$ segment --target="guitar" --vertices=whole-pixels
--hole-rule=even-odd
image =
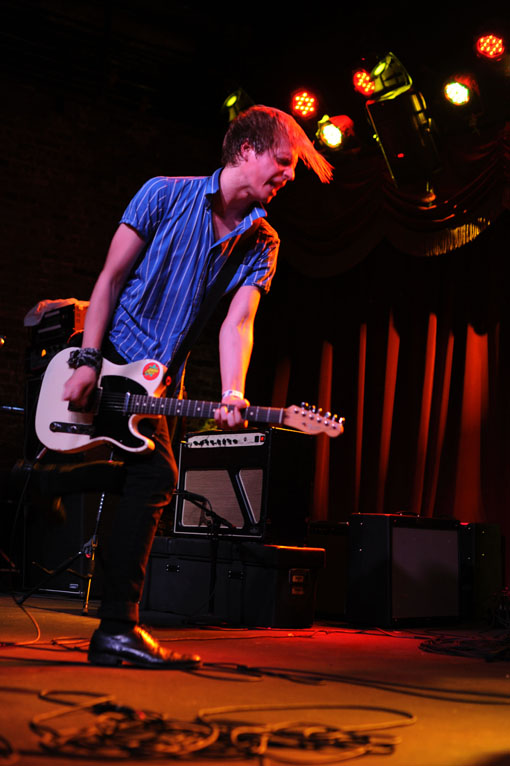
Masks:
[[[43,377],[36,412],[35,427],[38,438],[49,449],[62,452],[76,452],[108,442],[128,451],[142,453],[154,449],[154,443],[138,431],[137,423],[146,417],[179,416],[211,418],[221,403],[162,397],[165,387],[166,367],[155,360],[143,360],[119,366],[104,359],[98,385],[86,409],[78,409],[61,398],[62,387],[71,374],[68,361],[72,348],[66,348],[55,355],[50,362]],[[333,438],[342,433],[344,420],[304,404],[282,408],[247,406],[243,415],[248,422],[281,425],[312,434],[324,433]]]

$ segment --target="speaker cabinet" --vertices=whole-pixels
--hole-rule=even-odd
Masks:
[[[218,535],[222,537],[245,538],[285,545],[303,545],[306,535],[306,525],[310,506],[313,464],[313,438],[303,433],[281,428],[270,428],[266,430],[245,430],[237,432],[206,432],[190,435],[180,444],[179,465],[179,478],[174,527],[175,535]]]
[[[439,621],[457,621],[460,617],[459,534],[459,521],[378,514],[353,514],[349,521],[349,548],[347,616],[351,622],[392,627],[397,624],[415,624]]]
[[[461,523],[460,529],[461,577],[461,603],[463,617],[489,620],[498,602],[504,586],[503,563],[503,541],[500,527],[496,524],[476,523]]]

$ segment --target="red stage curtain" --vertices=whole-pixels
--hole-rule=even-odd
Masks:
[[[409,512],[428,516],[453,517],[470,522],[497,523],[510,541],[510,355],[508,263],[510,256],[510,213],[504,211],[471,243],[436,258],[416,258],[383,241],[351,267],[327,278],[312,278],[296,268],[292,258],[284,258],[260,322],[267,322],[271,332],[260,331],[267,342],[258,352],[263,355],[262,369],[281,367],[278,404],[317,399],[318,406],[331,407],[346,418],[346,434],[317,447],[314,487],[314,515],[316,519],[346,520],[352,512]],[[320,263],[321,247],[315,257]]]

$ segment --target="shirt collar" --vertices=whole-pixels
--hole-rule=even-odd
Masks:
[[[207,178],[205,189],[205,194],[210,207],[212,196],[219,190],[220,186],[219,178],[223,168],[218,168],[211,176]],[[267,213],[264,207],[261,203],[253,203],[252,207],[248,211],[242,223],[246,221],[249,222],[245,228],[248,228],[253,222],[259,218],[263,218],[267,217]]]
[[[205,195],[209,200],[219,189],[219,179],[222,169],[223,168],[218,168],[206,181],[205,191]]]

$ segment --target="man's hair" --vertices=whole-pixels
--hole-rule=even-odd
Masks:
[[[222,151],[222,161],[224,165],[238,165],[240,161],[242,148],[245,143],[249,143],[257,155],[277,147],[282,141],[287,142],[306,166],[314,171],[322,182],[329,182],[333,174],[333,166],[317,151],[304,131],[290,115],[278,109],[260,105],[255,105],[242,112],[231,122],[224,139]]]

